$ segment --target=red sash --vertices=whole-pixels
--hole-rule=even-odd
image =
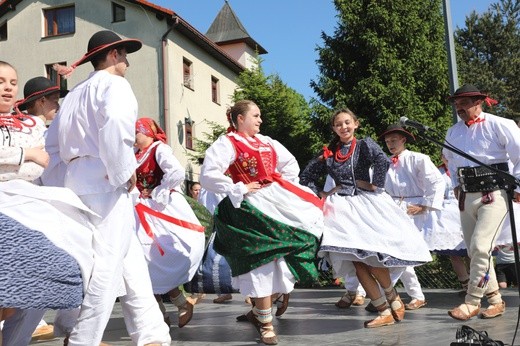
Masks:
[[[286,180],[282,178],[279,173],[272,173],[271,177],[273,181],[278,183],[281,187],[293,193],[304,200],[313,204],[322,210],[325,200],[320,198],[313,193],[306,191]],[[270,180],[271,179],[267,179],[263,181]]]
[[[160,252],[161,256],[164,255],[164,251],[156,240],[153,232],[149,224],[146,219],[145,214],[146,213],[171,223],[187,229],[199,232],[204,232],[205,228],[201,225],[195,224],[182,220],[173,217],[154,210],[151,208],[139,202],[135,207],[137,213],[140,221],[147,235],[155,241]]]

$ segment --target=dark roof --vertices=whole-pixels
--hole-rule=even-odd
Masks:
[[[239,42],[244,42],[255,50],[257,50],[259,54],[265,54],[268,52],[250,36],[229,4],[227,0],[226,0],[222,8],[206,33],[207,37],[217,44],[221,45]]]

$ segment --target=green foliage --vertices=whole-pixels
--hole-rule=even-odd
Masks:
[[[187,153],[190,161],[196,164],[201,165],[206,151],[213,142],[219,137],[226,132],[226,128],[214,122],[208,122],[212,133],[203,132],[203,139],[194,139],[195,150],[195,154]]]
[[[205,229],[205,234],[207,240],[209,237],[213,231],[214,224],[213,216],[205,207],[192,197],[185,195],[186,200],[197,217],[197,218],[201,224]]]
[[[422,0],[418,1],[398,0],[334,0],[338,13],[338,23],[333,36],[322,33],[323,47],[318,47],[320,76],[311,85],[325,106],[334,110],[346,106],[360,117],[362,126],[359,130],[359,136],[371,136],[375,138],[386,129],[389,124],[397,122],[402,115],[437,129],[442,139],[446,130],[451,124],[451,107],[446,101],[449,89],[442,9],[440,0]],[[313,118],[316,128],[327,130],[321,134],[323,139],[330,138],[330,128],[329,123],[332,110],[324,117],[323,108],[313,104]],[[413,149],[439,157],[440,148],[426,141],[419,141]]]
[[[469,83],[473,84],[482,90],[489,92],[491,96],[500,101],[500,105],[489,111],[495,114],[510,118],[520,117],[520,0],[502,0],[491,5],[487,11],[481,14],[472,12],[466,19],[464,28],[458,28],[455,33],[456,41],[458,45],[457,54],[457,62],[459,69],[460,84]]]
[[[244,71],[240,75],[237,82],[239,87],[232,98],[235,102],[242,99],[248,99],[253,101],[259,106],[262,116],[261,133],[281,142],[296,158],[302,168],[310,160],[317,150],[318,138],[311,122],[311,110],[303,96],[285,84],[278,75],[272,75],[266,76],[261,66],[261,60],[257,58],[258,67]]]

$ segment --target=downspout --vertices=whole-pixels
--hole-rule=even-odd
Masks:
[[[168,79],[169,72],[168,68],[167,39],[168,34],[178,25],[179,21],[178,16],[173,16],[174,22],[163,35],[161,39],[162,44],[161,47],[161,56],[162,72],[161,79],[163,94],[163,118],[160,125],[162,126],[166,133],[167,138],[170,138],[169,134],[170,130],[170,110],[169,87],[169,77]]]

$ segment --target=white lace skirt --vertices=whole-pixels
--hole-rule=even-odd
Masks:
[[[204,254],[205,244],[205,234],[187,227],[183,227],[148,214],[146,218],[155,237],[156,242],[146,233],[137,216],[137,235],[143,249],[148,266],[154,294],[163,294],[191,280],[195,274]],[[199,220],[182,194],[178,192],[172,192],[170,196],[170,202],[165,208],[151,199],[139,199],[140,203],[164,214],[200,226]],[[165,253],[161,255],[158,244]]]
[[[319,255],[327,258],[332,265],[337,276],[342,277],[349,271],[344,261],[360,261],[376,267],[399,267],[422,264],[432,260],[427,245],[412,221],[394,202],[386,192],[361,192],[354,196],[340,196],[335,194],[327,198],[325,206],[325,223],[327,227],[324,232]]]

